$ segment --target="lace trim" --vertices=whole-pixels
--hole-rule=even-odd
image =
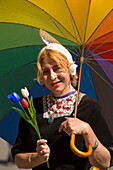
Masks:
[[[69,116],[71,115],[74,109],[76,98],[77,92],[75,92],[75,93],[66,97],[57,99],[52,96],[52,94],[44,96],[43,97],[43,108],[44,112],[43,114],[43,118],[47,118],[49,119],[51,115],[53,119],[56,118],[60,117]],[[81,93],[79,95],[78,105],[79,104],[82,98],[85,94]]]

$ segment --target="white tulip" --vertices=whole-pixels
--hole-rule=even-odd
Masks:
[[[28,98],[29,94],[29,92],[27,88],[25,86],[25,89],[21,89],[21,91],[22,95],[26,98]]]

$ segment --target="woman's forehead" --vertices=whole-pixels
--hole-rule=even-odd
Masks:
[[[47,65],[59,65],[55,62],[57,61],[55,61],[51,58],[47,57],[42,60],[42,65],[41,63],[42,67],[43,67]]]

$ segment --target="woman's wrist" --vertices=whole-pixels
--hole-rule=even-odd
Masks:
[[[87,122],[85,128],[84,126],[83,136],[85,140],[87,148],[88,147],[90,143],[91,145],[91,146],[95,148],[94,145],[95,147],[95,143],[97,147],[97,143],[98,145],[99,143],[91,127]]]
[[[31,158],[33,153],[30,153],[28,157],[28,162],[31,163]]]
[[[90,128],[91,128],[89,124],[87,123],[85,123],[83,129],[82,135],[84,136],[88,136],[90,132]]]
[[[30,153],[28,156],[28,161],[31,166],[32,167],[33,167],[37,166],[41,164],[41,161],[39,160],[37,152],[33,153]]]

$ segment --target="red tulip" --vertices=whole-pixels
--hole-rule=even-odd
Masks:
[[[21,101],[23,106],[26,108],[30,107],[29,106],[29,104],[26,99],[23,98]]]

